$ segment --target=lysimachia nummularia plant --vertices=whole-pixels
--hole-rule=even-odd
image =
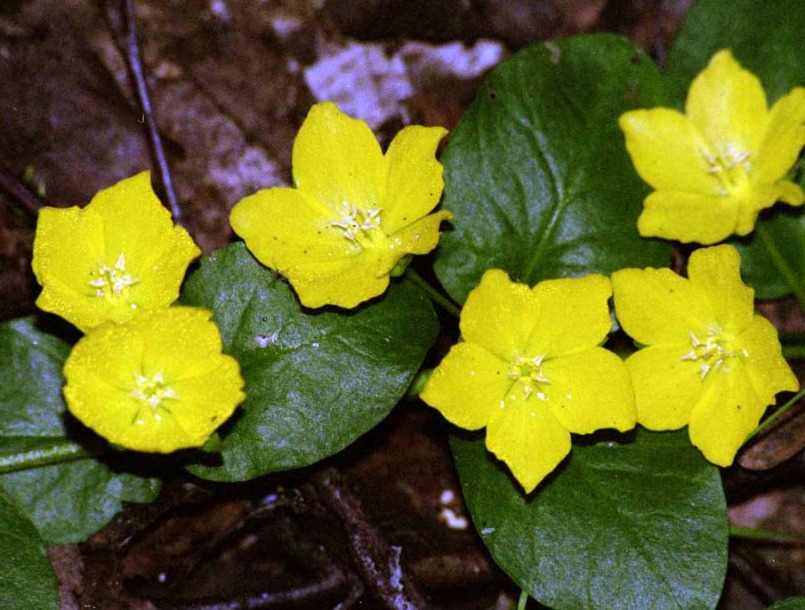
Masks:
[[[35,316],[0,324],[0,511],[23,537],[0,527],[0,547],[11,550],[85,540],[128,501],[151,502],[159,491],[161,464],[213,481],[234,482],[313,465],[343,450],[415,394],[443,415],[467,510],[491,557],[527,595],[553,608],[716,608],[723,588],[730,530],[719,467],[729,467],[748,439],[769,424],[761,421],[767,408],[800,387],[774,326],[755,311],[755,297],[794,295],[805,308],[805,222],[800,154],[805,141],[805,5],[794,0],[698,0],[670,53],[665,73],[631,41],[603,33],[526,47],[493,71],[438,156],[442,127],[405,126],[384,151],[369,126],[327,102],[313,105],[294,142],[292,186],[260,190],[233,204],[230,223],[241,241],[202,256],[187,231],[173,224],[143,172],[98,193],[86,207],[41,210],[34,242],[33,270],[43,289],[37,304],[83,332],[48,332]],[[51,570],[31,559],[31,586],[48,609],[57,607]],[[452,314],[459,323],[450,347],[434,353],[441,321]],[[680,273],[669,269],[675,245],[671,240],[713,247],[677,249]],[[147,451],[154,476],[126,469]],[[0,578],[0,605],[18,590]],[[421,369],[430,351],[434,369]]]

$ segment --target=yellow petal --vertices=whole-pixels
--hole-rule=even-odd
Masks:
[[[544,402],[538,399],[532,393],[529,399],[525,399],[522,384],[518,383],[506,400],[505,407],[494,412],[487,428],[486,447],[508,466],[515,478],[527,493],[531,492],[547,475],[551,473],[568,454],[571,448],[570,433],[554,416]]]
[[[694,408],[689,422],[689,433],[691,442],[701,450],[707,460],[719,466],[726,467],[731,465],[737,452],[750,432],[756,428],[768,404],[757,395],[748,376],[732,370],[732,373],[718,374],[713,383],[707,385],[706,390]]]
[[[506,362],[514,362],[518,355],[529,355],[524,352],[525,344],[538,320],[540,310],[538,300],[527,285],[512,282],[505,271],[495,269],[486,271],[477,287],[470,292],[461,314],[460,329],[463,337],[466,341],[478,344]]]
[[[416,254],[427,254],[437,246],[439,238],[439,227],[442,221],[453,217],[448,211],[440,211],[433,214],[428,215],[413,223],[391,236],[391,240],[395,248],[405,253]]]
[[[776,394],[783,391],[799,391],[799,382],[796,376],[782,355],[782,350],[778,337],[777,329],[767,320],[756,314],[736,340],[748,355],[744,363],[744,369],[749,376],[757,394],[767,405],[774,403]]]
[[[585,434],[601,429],[612,428],[623,431],[633,428],[636,422],[636,412],[631,380],[622,359],[602,347],[589,350],[543,362],[541,370],[550,381],[545,391],[548,405],[556,419],[571,432]]]
[[[548,280],[539,283],[532,291],[540,307],[539,319],[528,337],[526,349],[528,355],[543,355],[550,358],[592,348],[602,343],[611,329],[612,323],[609,313],[608,300],[611,295],[611,286],[609,278],[599,275],[589,275],[584,277]]]
[[[652,192],[644,201],[644,208],[638,220],[638,231],[642,237],[660,237],[665,239],[681,241],[685,243],[696,242],[707,245],[722,241],[734,232],[738,223],[738,214],[743,203],[742,199],[734,195],[716,196],[702,195],[674,190]]]
[[[691,83],[686,103],[686,114],[707,140],[721,155],[731,153],[735,156],[745,152],[753,154],[757,151],[768,123],[767,105],[765,93],[758,78],[740,66],[729,50],[722,50],[714,55],[708,65]]]
[[[758,148],[756,159],[752,166],[752,179],[758,183],[773,183],[785,176],[795,163],[805,142],[805,88],[798,87],[779,99],[773,106],[770,112],[768,127]]]
[[[637,422],[650,430],[673,430],[681,428],[689,422],[691,412],[702,394],[704,388],[701,376],[701,365],[690,360],[683,360],[685,346],[652,346],[640,350],[630,356],[625,362],[632,380],[637,408]]]
[[[508,376],[508,363],[496,357],[477,345],[465,342],[454,345],[446,356],[435,369],[420,396],[423,401],[439,410],[448,421],[468,430],[475,430],[486,426],[492,414],[500,408],[500,404],[512,384],[512,380]]]
[[[387,166],[380,147],[373,133],[365,122],[351,118],[343,113],[333,103],[325,102],[313,106],[299,131],[293,147],[292,162],[295,185],[337,213],[343,212],[345,206],[354,206],[362,211],[381,207],[386,180]]]
[[[691,282],[699,288],[709,301],[710,307],[714,313],[713,322],[717,323],[723,330],[733,334],[742,331],[752,319],[754,314],[754,291],[741,282],[740,268],[741,260],[738,252],[732,245],[721,245],[713,247],[697,249],[691,254],[688,265],[688,276]]]
[[[388,176],[381,217],[382,227],[387,234],[393,234],[428,214],[438,203],[444,186],[442,165],[435,159],[435,152],[439,142],[448,131],[439,127],[410,126],[401,130],[392,141],[386,154]]]
[[[712,154],[709,144],[688,118],[676,111],[665,108],[655,108],[648,110],[637,110],[624,113],[619,120],[619,125],[626,138],[626,146],[636,170],[642,179],[657,190],[696,193],[704,196],[720,194],[721,186],[717,178],[711,173],[705,154]]]
[[[615,309],[618,320],[625,331],[641,345],[686,345],[691,341],[690,332],[708,328],[714,317],[714,312],[700,288],[669,270],[670,269],[625,269],[617,271],[612,275]]]

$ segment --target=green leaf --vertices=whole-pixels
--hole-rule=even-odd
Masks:
[[[66,413],[61,390],[63,385],[62,366],[71,348],[67,343],[38,329],[32,317],[0,323],[0,464],[21,463],[34,454],[55,454],[76,447],[71,441],[88,436],[88,432]],[[77,453],[71,462],[54,464],[0,475],[0,485],[33,522],[44,540],[49,543],[79,542],[102,527],[121,509],[123,501],[147,502],[155,499],[160,485],[157,479],[138,476],[121,471],[112,454],[109,465]]]
[[[454,437],[451,441],[464,496],[476,527],[496,562],[516,583],[539,602],[557,609],[713,608],[718,601],[727,565],[728,527],[726,505],[717,468],[707,463],[690,443],[686,431],[653,434],[640,429],[634,442],[574,446],[569,460],[531,495],[526,497],[504,468],[486,450],[483,439],[471,440]]]
[[[805,597],[801,596],[791,597],[777,602],[769,606],[768,610],[805,610]]]
[[[668,76],[684,87],[705,67],[714,53],[723,48],[730,48],[738,61],[761,79],[771,103],[797,86],[805,86],[805,46],[802,41],[802,34],[805,29],[805,4],[800,0],[699,0],[690,9],[669,56]],[[766,299],[784,297],[796,291],[805,295],[805,208],[794,209],[784,204],[779,204],[762,215],[756,226],[756,231],[747,238],[732,240],[742,254],[742,271],[745,281],[756,290],[757,298]],[[805,187],[805,176],[800,176],[800,185]]]
[[[444,207],[454,213],[453,230],[443,234],[434,269],[451,297],[462,303],[487,268],[503,268],[517,281],[533,284],[544,279],[600,272],[607,274],[622,267],[668,266],[671,249],[665,242],[640,238],[635,225],[645,197],[651,190],[638,178],[624,145],[624,138],[616,122],[621,113],[636,107],[667,105],[666,85],[654,63],[628,40],[600,33],[526,48],[496,68],[482,86],[479,95],[451,135],[443,157],[446,185]]]
[[[43,541],[32,522],[17,508],[7,496],[0,491],[0,547],[3,551],[3,569],[0,573],[0,608],[7,610],[58,610],[60,606],[56,576],[46,555]]]
[[[189,469],[198,476],[223,481],[246,480],[272,472],[310,465],[344,448],[382,420],[399,401],[434,341],[438,330],[435,315],[428,299],[412,283],[395,281],[384,296],[354,310],[303,310],[288,283],[257,263],[241,242],[218,251],[205,258],[187,281],[181,300],[186,304],[210,308],[223,336],[225,351],[239,359],[248,397],[232,420],[223,430],[222,466],[194,466]]]

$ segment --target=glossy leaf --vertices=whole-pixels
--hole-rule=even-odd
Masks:
[[[193,466],[190,471],[205,478],[230,481],[245,480],[272,472],[310,465],[342,449],[382,420],[400,400],[436,336],[437,326],[433,309],[424,294],[409,282],[395,283],[385,295],[354,310],[304,310],[287,282],[256,262],[240,242],[206,257],[187,283],[182,298],[183,303],[210,308],[223,336],[225,352],[238,358],[246,385],[247,399],[223,430],[222,465]]]
[[[56,576],[45,552],[45,545],[34,525],[10,499],[0,491],[0,545],[4,556],[3,569],[0,573],[0,607],[9,610],[58,610],[60,606]]]
[[[434,264],[439,278],[453,298],[462,303],[487,268],[504,268],[516,281],[534,284],[542,279],[610,272],[623,267],[666,266],[670,261],[670,247],[662,241],[640,238],[635,224],[649,189],[638,177],[627,154],[617,120],[620,114],[630,109],[668,104],[665,82],[651,59],[627,40],[610,35],[590,35],[528,47],[500,65],[482,85],[479,95],[451,135],[443,157],[446,185],[444,207],[454,214],[454,230],[444,233]]]
[[[771,103],[797,86],[805,86],[805,46],[802,42],[802,33],[805,29],[805,4],[799,0],[782,0],[771,2],[760,0],[698,0],[691,8],[670,52],[667,73],[680,87],[685,87],[719,49],[730,48],[740,63],[759,77]],[[779,204],[759,217],[755,232],[746,238],[732,240],[742,254],[742,272],[747,283],[755,289],[757,298],[766,299],[783,297],[798,289],[805,294],[805,207],[795,208]],[[805,176],[800,175],[800,185],[805,187]]]
[[[569,460],[530,496],[525,496],[505,470],[486,450],[483,439],[451,438],[463,493],[476,528],[498,565],[526,592],[543,604],[558,609],[714,608],[718,601],[727,565],[728,527],[726,505],[717,468],[707,463],[690,443],[686,432],[652,433],[640,430],[632,442],[574,446]]]
[[[33,318],[23,318],[0,324],[0,463],[15,462],[29,452],[44,453],[68,446],[70,441],[89,434],[66,413],[61,391],[63,380],[61,369],[71,347],[67,343],[38,329]],[[155,498],[160,486],[159,480],[126,473],[113,463],[115,455],[110,455],[108,464],[89,457],[80,457],[73,461],[12,472],[0,475],[0,485],[33,522],[44,540],[49,543],[80,542],[102,527],[121,509],[123,501],[147,502]]]
[[[805,596],[798,596],[796,597],[790,597],[775,603],[769,606],[768,610],[805,610]]]

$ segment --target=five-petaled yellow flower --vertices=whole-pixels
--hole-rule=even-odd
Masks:
[[[86,207],[55,208],[47,207],[40,210],[34,242],[32,268],[43,289],[37,301],[39,307],[64,318],[85,332],[106,321],[125,322],[141,310],[167,307],[178,298],[179,289],[189,263],[201,253],[185,229],[173,225],[170,215],[152,191],[149,172],[143,172],[99,192]]]
[[[645,346],[627,359],[626,364],[633,379],[639,423],[651,430],[672,430],[688,425],[691,442],[700,449],[709,461],[720,466],[729,466],[746,437],[757,425],[766,407],[774,402],[776,392],[798,390],[798,380],[782,356],[776,329],[764,318],[753,313],[753,291],[742,283],[740,275],[740,256],[732,246],[724,245],[693,251],[688,264],[688,280],[667,269],[626,269],[615,272],[612,277],[616,313],[622,327],[637,343]]]
[[[438,244],[440,222],[451,215],[445,211],[429,214],[438,203],[443,189],[442,166],[434,157],[437,145],[446,133],[445,129],[409,126],[399,132],[384,155],[369,127],[364,122],[345,116],[333,103],[320,103],[312,107],[297,136],[293,149],[293,171],[295,188],[274,188],[261,191],[242,200],[233,208],[230,219],[233,228],[260,262],[286,276],[295,289],[303,305],[314,308],[329,304],[350,308],[384,292],[389,284],[389,276],[401,260],[409,254],[426,254]]]
[[[768,109],[765,93],[758,78],[741,67],[728,50],[722,50],[713,57],[707,67],[693,80],[687,97],[685,114],[666,108],[630,111],[621,116],[619,123],[626,136],[626,146],[638,173],[655,191],[646,198],[637,226],[641,235],[708,244],[722,241],[732,234],[745,235],[752,231],[759,212],[779,200],[792,205],[801,205],[805,199],[801,187],[784,178],[796,161],[805,141],[805,88],[798,86]]]
[[[216,325],[210,320],[211,312],[185,306],[142,312],[124,324],[107,323],[92,330],[75,345],[64,366],[65,382],[64,393],[69,410],[83,423],[110,441],[125,448],[148,452],[168,453],[180,449],[201,446],[231,414],[244,397],[238,362],[233,358],[223,354],[220,334]]]
[[[571,449],[571,432],[585,434],[604,428],[614,428],[622,432],[634,427],[636,419],[634,397],[627,370],[619,357],[600,347],[612,327],[607,303],[612,291],[609,279],[600,275],[543,281],[533,288],[514,282],[502,270],[490,270],[485,273],[479,285],[471,292],[461,313],[460,325],[463,341],[455,345],[434,371],[421,395],[423,400],[437,409],[452,423],[470,430],[487,427],[486,447],[506,464],[525,491],[529,492],[565,458]]]

